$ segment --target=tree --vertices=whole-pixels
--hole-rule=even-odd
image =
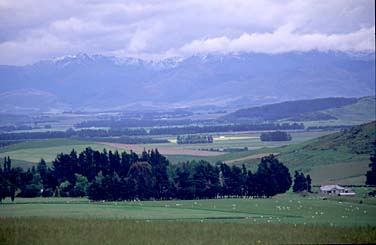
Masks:
[[[376,152],[370,156],[370,161],[369,167],[371,168],[366,174],[366,185],[376,185]],[[375,150],[376,148],[376,140],[374,144],[375,146]]]
[[[153,185],[152,180],[152,169],[151,165],[147,162],[137,162],[132,164],[129,170],[129,174],[128,175],[129,179],[134,180],[136,184],[136,197],[142,200],[151,198],[152,196],[152,189]]]
[[[178,199],[184,199],[182,200],[191,199],[194,197],[194,192],[193,181],[189,171],[187,167],[183,165],[183,167],[179,167],[176,169],[175,176],[176,195]]]
[[[59,154],[53,162],[53,171],[56,173],[54,174],[57,179],[57,182],[60,183],[67,180],[71,183],[75,183],[75,178],[74,174],[78,172],[79,167],[78,166],[78,159],[77,154],[74,149],[73,149],[70,154],[62,154],[64,153]]]
[[[312,187],[311,186],[312,180],[310,176],[311,175],[307,175],[306,177],[307,187],[307,191],[311,193],[312,191]]]
[[[104,200],[104,192],[102,186],[102,181],[104,177],[103,178],[102,172],[99,172],[94,181],[93,180],[89,186],[88,185],[87,193],[90,200],[98,201],[99,200]]]
[[[247,196],[255,197],[260,196],[262,196],[262,188],[261,184],[258,180],[257,177],[259,177],[255,174],[251,174],[253,173],[250,171],[248,171],[246,183]]]
[[[299,173],[298,171],[295,171],[294,179],[293,192],[301,192],[307,190],[307,182],[305,177],[303,173]]]
[[[193,177],[194,194],[194,198],[204,198],[206,197],[207,179],[206,181],[205,171],[205,167],[201,164],[199,164],[195,167]]]
[[[262,158],[257,170],[256,175],[257,180],[260,184],[261,188],[259,195],[268,197],[273,196],[280,193],[285,193],[291,186],[292,182],[290,173],[288,168],[282,163],[277,160],[274,155],[270,155]]]
[[[263,141],[291,141],[292,139],[291,135],[285,132],[280,131],[276,131],[274,132],[266,132],[261,134],[260,136],[260,140]]]
[[[310,175],[305,176],[303,173],[299,173],[298,171],[295,171],[294,179],[293,192],[302,192],[304,191],[311,192],[311,183],[312,181]]]
[[[64,180],[66,181],[61,182],[59,186],[60,193],[59,193],[61,197],[68,197],[69,195],[69,193],[73,186],[72,185],[68,180]]]
[[[153,181],[153,194],[155,198],[160,199],[166,199],[170,194],[170,183],[168,174],[167,169],[169,162],[166,158],[159,153],[158,149],[154,150],[156,151],[152,150],[151,149],[149,161],[152,167]]]
[[[86,196],[87,192],[87,190],[89,183],[87,178],[86,177],[76,173],[75,176],[76,179],[75,184],[71,192],[71,196],[77,197],[81,197]]]

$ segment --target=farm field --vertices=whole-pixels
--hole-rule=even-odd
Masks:
[[[289,142],[261,142],[258,134],[241,133],[227,134],[219,134],[225,137],[212,144],[179,145],[175,143],[163,144],[156,144],[134,145],[122,144],[104,143],[64,139],[56,139],[32,140],[9,146],[0,148],[0,158],[7,156],[11,157],[15,166],[25,166],[29,167],[36,163],[43,157],[48,163],[55,159],[56,155],[62,152],[69,153],[73,148],[77,151],[81,151],[87,147],[90,147],[97,150],[101,150],[105,148],[108,150],[132,150],[139,153],[146,149],[158,148],[161,153],[166,155],[172,159],[173,164],[180,161],[204,159],[212,162],[217,161],[234,159],[251,155],[247,152],[238,152],[225,154],[221,152],[207,151],[199,151],[199,149],[249,147],[249,149],[258,149],[264,147],[273,147],[286,144],[296,143],[330,133],[328,132],[301,132],[299,133],[292,133],[293,137],[293,141]],[[221,137],[217,135],[216,137]]]
[[[16,198],[13,204],[7,198],[0,206],[0,217],[25,217],[66,218],[99,218],[148,220],[162,220],[212,222],[223,222],[253,224],[301,224],[343,226],[376,226],[376,198],[363,198],[362,193],[355,197],[329,197],[324,201],[322,196],[314,194],[304,197],[291,193],[287,193],[266,199],[242,199],[236,198],[197,200],[140,201],[100,202],[92,202],[85,198]],[[361,193],[358,189],[354,191]]]
[[[217,156],[226,154],[222,152],[206,151],[201,151],[197,150],[180,148],[168,146],[151,146],[141,145],[127,144],[111,143],[103,142],[99,142],[100,145],[101,143],[105,147],[109,146],[109,147],[118,149],[124,151],[131,151],[131,150],[137,153],[142,153],[143,150],[147,150],[145,151],[151,150],[157,148],[160,153],[164,155],[181,155],[202,156]]]
[[[109,150],[134,151],[138,153],[144,150],[156,148],[167,157],[171,164],[176,164],[180,162],[205,160],[213,164],[219,161],[240,166],[244,163],[249,170],[256,171],[260,157],[273,153],[290,169],[291,175],[296,169],[312,176],[312,183],[316,185],[323,184],[361,185],[365,183],[365,173],[368,169],[369,159],[369,154],[357,154],[349,147],[364,147],[364,137],[371,139],[375,137],[373,130],[374,122],[361,127],[361,134],[356,135],[351,146],[347,146],[348,142],[346,137],[350,137],[350,133],[341,133],[329,135],[329,132],[291,132],[294,140],[287,142],[261,142],[257,134],[248,132],[225,134],[218,133],[214,135],[214,144],[179,145],[174,143],[162,144],[153,144],[137,145],[93,142],[64,139],[34,140],[0,148],[0,158],[7,156],[11,157],[13,165],[27,168],[33,166],[43,157],[48,163],[55,159],[56,155],[62,152],[69,153],[73,148],[79,152],[88,147],[98,150],[105,148]],[[217,151],[208,151],[212,149],[240,149],[240,151],[227,152]],[[247,146],[249,150],[241,150]]]
[[[87,147],[90,147],[97,150],[103,150],[104,147],[108,150],[116,150],[108,146],[106,147],[100,144],[89,142],[73,140],[63,139],[47,139],[45,140],[33,140],[24,142],[6,147],[0,149],[0,157],[2,158],[8,155],[13,161],[13,166],[18,167],[30,166],[40,161],[41,158],[45,159],[46,162],[50,162],[55,159],[56,155],[60,153],[69,153],[73,149],[79,152],[83,150]]]
[[[268,199],[231,199],[152,201],[134,202],[99,202],[93,203],[84,198],[38,198],[28,199],[16,198],[15,203],[10,203],[9,199],[0,205],[0,241],[14,244],[21,241],[33,244],[46,244],[54,238],[62,244],[80,238],[85,243],[101,244],[103,240],[110,244],[117,243],[122,240],[132,244],[146,243],[169,244],[231,244],[272,243],[371,243],[376,241],[376,199],[348,198],[329,198],[325,200],[315,195],[304,197],[292,194],[284,194]],[[270,233],[271,228],[274,232]]]

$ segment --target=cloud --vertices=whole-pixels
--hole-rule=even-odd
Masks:
[[[225,37],[212,38],[201,40],[195,40],[181,47],[177,52],[185,55],[189,55],[201,53],[210,53],[215,52],[219,53],[240,52],[251,52],[274,53],[278,53],[296,51],[308,51],[315,50],[326,51],[330,50],[337,51],[348,51],[353,52],[366,51],[370,52],[375,50],[374,43],[375,45],[374,27],[370,28],[363,28],[355,32],[340,34],[321,34],[317,33],[307,34],[302,34],[296,33],[288,27],[284,26],[271,33],[251,33],[253,34],[243,33],[240,37],[232,39]]]
[[[71,0],[50,1],[46,0],[0,0],[0,64],[25,64],[48,58],[81,52],[139,57],[162,57],[174,55],[188,55],[192,53],[244,51],[269,52],[286,52],[292,50],[304,51],[313,49],[351,51],[367,51],[374,40],[374,0],[334,0],[328,1],[302,0],[261,0],[257,1],[241,0],[183,0],[179,1],[167,0],[110,0],[106,1],[92,0],[75,1]]]

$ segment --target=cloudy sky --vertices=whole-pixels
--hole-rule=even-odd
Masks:
[[[26,64],[45,59],[83,52],[91,54],[100,54],[124,57],[138,57],[148,59],[158,59],[174,56],[187,56],[195,54],[238,52],[255,52],[276,53],[294,51],[325,50],[374,52],[375,40],[375,23],[374,0],[277,0],[273,1],[227,0],[132,0],[125,1],[111,0],[104,1],[94,0],[87,1],[63,0],[56,1],[45,0],[0,0],[0,64]]]

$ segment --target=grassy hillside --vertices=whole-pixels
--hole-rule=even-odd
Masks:
[[[356,125],[365,123],[376,120],[376,96],[369,96],[357,99],[351,98],[334,98],[310,100],[292,101],[246,109],[240,110],[225,116],[224,119],[231,121],[254,120],[277,120],[281,122],[304,122],[305,127],[316,126]]]
[[[267,153],[278,153],[278,158],[286,164],[292,171],[299,170],[312,174],[314,184],[329,183],[354,184],[364,184],[365,180],[365,173],[368,168],[369,158],[372,151],[375,147],[372,143],[376,141],[376,121],[354,127],[350,129],[327,135],[301,143],[293,145],[289,145],[275,148],[265,148],[253,151],[252,154]],[[235,164],[248,163],[248,165],[256,165],[259,160],[255,159],[251,161],[250,160],[235,162]]]
[[[341,107],[355,103],[359,100],[355,98],[322,98],[320,99],[304,100],[290,101],[279,103],[244,109],[239,110],[225,116],[224,119],[229,120],[249,119],[268,120],[277,120],[289,118],[293,118],[296,120],[299,116],[306,115],[305,117],[316,116],[313,118],[317,119],[317,117],[323,117],[324,120],[329,119],[336,119],[332,116],[323,114],[319,115],[314,115],[311,113],[333,108]]]
[[[364,97],[359,99],[356,103],[345,106],[338,108],[332,108],[327,110],[321,111],[324,113],[333,117],[337,118],[337,120],[341,122],[341,124],[347,125],[354,124],[360,124],[371,121],[376,120],[376,97],[372,96]]]

